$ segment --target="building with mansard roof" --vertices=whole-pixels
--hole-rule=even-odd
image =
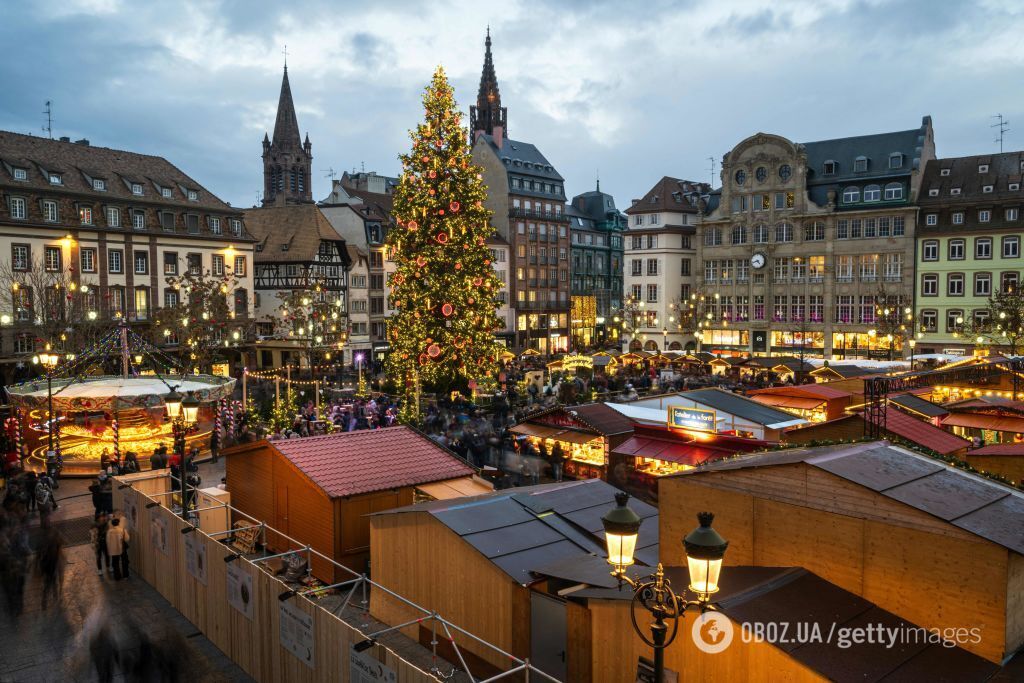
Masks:
[[[925,166],[935,156],[931,118],[926,116],[919,127],[907,130],[798,144],[777,135],[759,133],[744,140],[722,158],[722,188],[709,196],[698,227],[697,262],[703,265],[698,280],[707,297],[709,318],[702,333],[703,349],[714,353],[889,359],[902,357],[912,333],[913,273],[918,194]]]
[[[544,354],[568,351],[570,343],[569,220],[562,176],[535,145],[509,138],[507,131],[507,108],[502,106],[491,50],[489,30],[485,42],[485,57],[476,105],[470,107],[470,116],[474,163],[480,167],[489,193],[484,205],[493,212],[492,223],[500,237],[509,243],[510,305],[514,311],[515,331],[512,344],[515,349],[533,348]]]
[[[3,296],[0,306],[0,356],[6,380],[16,377],[12,371],[49,343],[57,351],[78,352],[121,318],[138,327],[150,326],[161,308],[177,306],[179,293],[167,280],[188,271],[222,276],[231,273],[239,281],[228,302],[240,335],[247,334],[251,310],[253,241],[244,225],[242,212],[225,203],[204,186],[163,157],[94,146],[88,140],[50,139],[0,131],[0,253],[5,254],[0,268]],[[237,349],[220,351],[225,361],[244,363]]]

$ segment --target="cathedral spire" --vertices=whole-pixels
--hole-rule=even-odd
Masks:
[[[499,144],[503,138],[507,138],[507,109],[501,106],[501,99],[491,51],[492,43],[488,25],[485,41],[485,50],[484,61],[476,105],[470,107],[471,129],[476,137],[480,132],[494,136]]]
[[[292,145],[296,148],[301,147],[301,138],[288,76],[287,64],[284,70],[274,131],[273,140],[274,145]]]
[[[311,185],[312,181],[311,169],[312,153],[308,133],[303,143],[299,128],[290,86],[287,66],[285,62],[275,125],[272,138],[264,137],[263,146],[264,181],[263,205],[278,205],[289,203],[312,201]]]

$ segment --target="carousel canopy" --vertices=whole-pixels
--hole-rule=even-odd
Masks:
[[[230,396],[235,383],[234,379],[208,375],[189,375],[183,378],[169,377],[163,380],[155,376],[126,377],[114,376],[99,376],[80,378],[55,378],[52,383],[54,409],[64,412],[85,411],[113,411],[155,407],[163,404],[164,397],[172,392],[169,386],[184,396],[191,391],[203,403]],[[20,385],[7,387],[10,402],[17,407],[30,408],[46,408],[48,400],[48,390],[46,378],[41,378]]]

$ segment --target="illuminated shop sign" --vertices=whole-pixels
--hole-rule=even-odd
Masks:
[[[717,418],[716,411],[686,407],[674,406],[668,406],[668,427],[673,428],[680,428],[716,433]]]

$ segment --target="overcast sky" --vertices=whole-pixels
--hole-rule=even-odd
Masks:
[[[563,175],[569,195],[592,189],[596,173],[622,209],[664,175],[709,181],[711,164],[745,137],[762,130],[802,141],[916,128],[926,113],[933,117],[939,156],[955,156],[998,151],[992,115],[1002,113],[1011,121],[1006,150],[1024,149],[1024,90],[1022,86],[1024,3],[953,0],[801,0],[772,2],[728,0],[601,2],[595,0],[378,2],[224,0],[220,1],[37,0],[0,5],[0,85],[0,129],[42,135],[44,101],[53,100],[54,136],[87,137],[95,144],[164,156],[222,198],[238,206],[252,206],[262,185],[261,139],[273,127],[285,44],[300,127],[313,143],[314,198],[329,193],[328,170],[364,169],[397,175],[397,155],[408,148],[407,130],[421,118],[420,95],[436,64],[446,67],[464,112],[475,99],[481,69],[485,26],[491,25],[496,70],[512,138],[536,144]]]

